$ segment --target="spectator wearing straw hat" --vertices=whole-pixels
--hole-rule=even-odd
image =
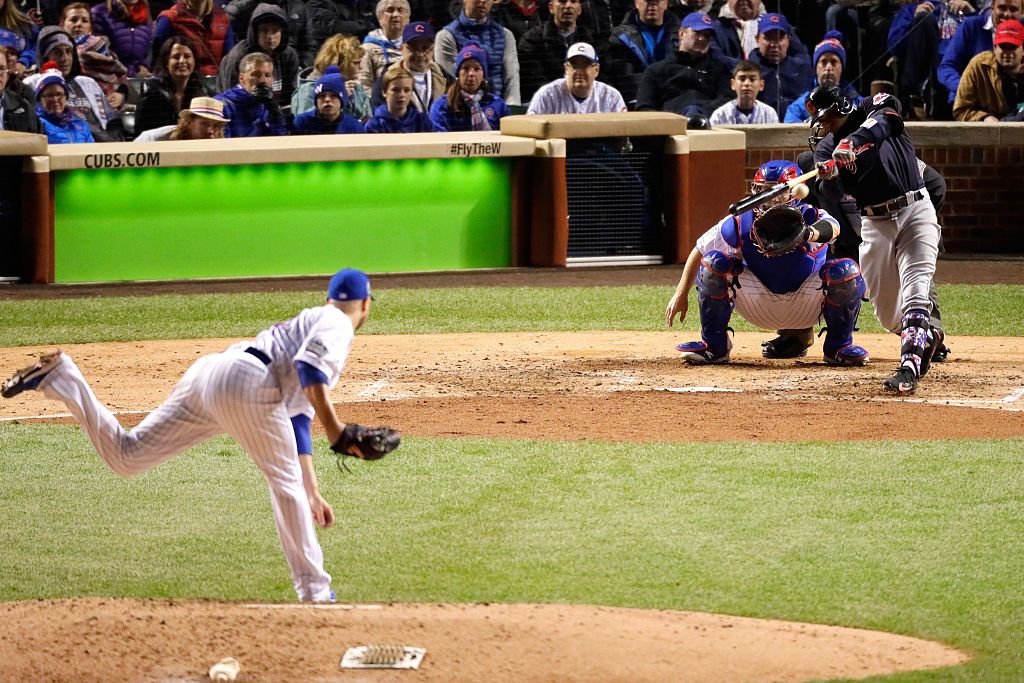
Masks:
[[[178,124],[148,130],[135,139],[135,142],[149,142],[181,140],[220,139],[224,137],[225,126],[231,121],[224,114],[224,102],[210,97],[198,97],[192,99],[189,108],[180,111]]]
[[[596,80],[600,70],[600,60],[592,45],[585,43],[577,43],[569,47],[565,57],[564,68],[565,76],[541,87],[532,98],[527,114],[599,113],[626,112],[626,105],[620,93],[614,87]]]

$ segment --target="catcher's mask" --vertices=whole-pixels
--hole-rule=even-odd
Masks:
[[[833,112],[838,116],[846,116],[853,112],[854,106],[852,101],[835,86],[826,86],[818,85],[810,92],[805,101],[805,107],[811,117],[810,122],[812,126],[819,124],[822,118],[829,112]]]
[[[765,163],[758,168],[751,183],[751,194],[755,194],[778,184],[797,178],[801,173],[799,167],[793,162],[782,160],[773,160]],[[755,208],[754,212],[755,216],[759,216],[774,206],[796,203],[791,197],[791,193],[787,191]]]

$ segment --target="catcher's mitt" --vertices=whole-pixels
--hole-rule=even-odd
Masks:
[[[384,427],[370,428],[354,423],[348,423],[342,432],[339,438],[331,447],[333,452],[340,455],[351,455],[366,460],[376,460],[396,449],[400,444],[400,433],[396,430]]]
[[[791,206],[785,205],[772,207],[754,221],[751,232],[751,236],[758,251],[770,257],[778,256],[791,252],[807,241],[810,235],[810,229],[805,223],[801,211]]]

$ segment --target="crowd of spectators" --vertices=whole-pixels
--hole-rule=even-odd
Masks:
[[[0,124],[4,129],[46,133],[52,143],[301,134],[496,130],[507,113],[613,112],[627,110],[671,111],[711,125],[807,121],[806,96],[818,84],[836,85],[854,102],[878,92],[896,93],[909,120],[1024,121],[1022,0],[378,0],[181,0],[0,0]]]

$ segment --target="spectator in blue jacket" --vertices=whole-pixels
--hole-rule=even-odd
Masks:
[[[739,62],[748,59],[748,55],[756,49],[759,19],[766,13],[761,0],[728,0],[725,6],[721,7],[714,24],[715,35],[709,51],[713,58],[726,64],[731,72]],[[791,32],[790,38],[789,54],[801,53],[810,58],[809,51],[796,34]]]
[[[806,100],[814,86],[835,86],[856,106],[863,98],[852,84],[842,78],[846,66],[847,56],[842,41],[842,34],[837,31],[830,31],[815,48],[813,57],[815,68],[815,82],[788,107],[783,123],[803,123],[811,119],[806,107]]]
[[[619,91],[627,105],[632,109],[636,107],[638,91],[642,77],[648,67],[678,52],[681,21],[676,15],[667,12],[668,0],[635,0],[635,9],[629,12],[620,24],[614,27],[608,42],[607,58],[601,61],[607,66],[604,76],[607,82]]]
[[[945,52],[939,64],[938,71],[939,81],[949,90],[949,103],[954,102],[961,77],[970,60],[976,55],[992,49],[995,26],[1007,20],[1020,20],[1022,12],[1022,0],[993,0],[991,12],[969,17],[962,22],[956,33],[946,46]]]
[[[487,131],[500,129],[500,119],[510,113],[507,105],[501,98],[491,93],[487,82],[488,68],[487,53],[478,45],[469,42],[459,52],[456,59],[456,79],[445,94],[432,105],[430,112],[430,120],[436,131]]]
[[[765,86],[758,99],[772,107],[782,120],[790,104],[811,87],[815,76],[815,70],[806,54],[789,52],[792,29],[788,21],[782,14],[770,13],[763,15],[759,21],[757,39],[758,47],[750,53],[749,60],[761,68]]]
[[[382,79],[382,89],[386,104],[379,105],[374,112],[374,116],[366,123],[366,131],[370,133],[404,133],[433,132],[434,129],[427,114],[416,109],[412,104],[414,82],[412,73],[400,67],[387,70]]]
[[[69,90],[66,82],[60,70],[54,62],[47,62],[35,88],[36,98],[38,102],[36,111],[50,144],[82,143],[93,143],[94,138],[86,121],[67,108]]]
[[[362,123],[352,116],[343,112],[344,105],[348,97],[346,86],[346,79],[342,76],[338,66],[332,65],[327,67],[324,73],[317,81],[313,90],[314,108],[295,117],[293,124],[295,134],[353,134],[366,132]]]
[[[262,52],[254,52],[245,56],[240,63],[239,83],[226,92],[216,95],[216,99],[225,102],[224,116],[231,120],[225,131],[225,137],[251,137],[288,135],[284,114],[272,90],[274,76],[272,59]]]

